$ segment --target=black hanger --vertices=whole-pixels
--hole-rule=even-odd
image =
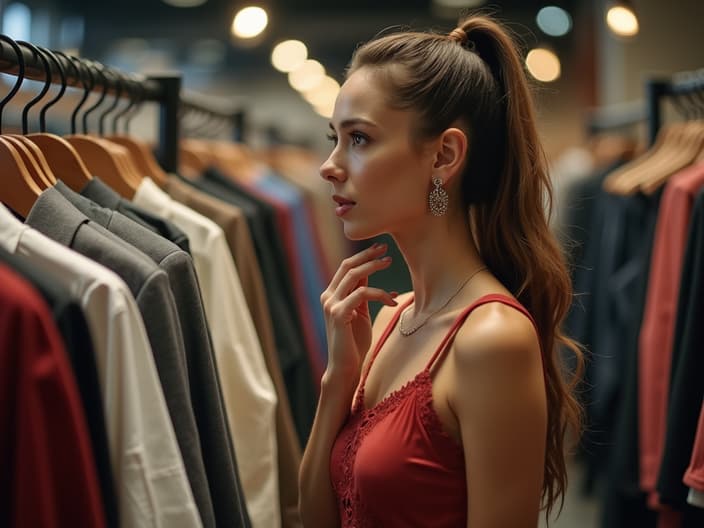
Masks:
[[[46,114],[47,110],[62,98],[66,90],[67,84],[65,71],[61,63],[53,52],[43,47],[38,47],[39,51],[44,55],[53,61],[59,74],[61,85],[59,90],[54,97],[55,98],[49,100],[40,110],[39,116],[40,128],[40,132],[46,132]],[[49,71],[48,76],[51,75]]]
[[[0,102],[0,134],[2,134],[2,113],[7,102],[15,96],[19,89],[23,81],[25,74],[25,64],[21,49],[15,41],[5,35],[0,34],[0,41],[7,43],[15,52],[17,56],[18,69],[17,80],[9,92]]]

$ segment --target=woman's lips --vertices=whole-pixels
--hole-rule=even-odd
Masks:
[[[335,212],[338,217],[341,217],[346,214],[349,210],[353,208],[356,203],[352,201],[338,195],[335,195],[331,198],[339,205],[335,208]]]

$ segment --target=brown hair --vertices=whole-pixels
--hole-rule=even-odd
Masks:
[[[561,333],[561,324],[572,302],[572,289],[564,257],[548,226],[544,205],[547,198],[548,211],[552,204],[552,189],[536,127],[534,105],[517,46],[506,29],[490,17],[476,14],[463,20],[455,31],[449,35],[409,32],[387,35],[367,43],[355,51],[348,74],[362,67],[373,67],[388,86],[392,107],[411,109],[418,113],[417,139],[434,138],[461,119],[469,131],[469,148],[461,186],[463,201],[469,210],[473,234],[482,258],[496,276],[532,314],[536,322],[545,365],[548,411],[545,466],[542,493],[542,506],[548,516],[558,498],[563,502],[567,479],[564,448],[565,434],[570,427],[578,439],[582,426],[582,410],[573,392],[583,370],[582,354],[577,344]],[[577,358],[577,368],[568,384],[560,357],[560,344],[571,349]]]

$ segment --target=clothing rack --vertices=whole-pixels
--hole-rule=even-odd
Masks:
[[[644,105],[642,100],[609,105],[592,109],[587,115],[586,122],[586,131],[589,136],[593,136],[599,133],[629,128],[645,121],[647,116],[645,110]]]
[[[216,120],[221,120],[231,124],[232,128],[232,139],[236,142],[242,142],[245,134],[246,120],[245,109],[238,107],[233,109],[215,108],[213,104],[205,101],[203,96],[199,96],[192,94],[182,94],[179,104],[182,111],[193,111],[207,116]]]
[[[159,137],[157,145],[157,157],[163,169],[168,172],[176,172],[178,164],[178,154],[179,124],[178,116],[181,76],[177,73],[169,73],[161,75],[148,76],[144,79],[136,81],[139,85],[140,101],[156,102],[159,106]],[[27,47],[19,46],[24,64],[24,78],[45,82],[47,76],[45,67],[35,53]],[[0,72],[19,76],[20,57],[8,43],[0,41]],[[83,89],[86,79],[69,73],[79,71],[70,65],[64,57],[57,55],[56,57],[66,72],[66,85]],[[107,94],[116,93],[117,87],[116,81],[106,77],[104,80],[94,86],[92,90],[102,90],[107,84]],[[61,84],[59,68],[50,60],[51,84]],[[110,68],[119,75],[123,72]]]
[[[695,93],[704,91],[704,68],[696,71],[675,73],[670,79],[660,78],[651,78],[646,81],[647,112],[648,118],[648,131],[650,144],[653,144],[660,128],[662,124],[661,100],[666,97],[679,97],[691,95]]]

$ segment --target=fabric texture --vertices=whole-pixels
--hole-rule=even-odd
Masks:
[[[704,358],[701,345],[704,335],[702,320],[704,316],[704,214],[704,190],[701,190],[696,198],[688,235],[681,274],[681,286],[676,307],[676,317],[672,350],[670,387],[662,458],[656,487],[662,502],[677,508],[686,508],[688,492],[686,473],[691,460],[696,460],[693,451],[704,449],[704,430],[698,438],[698,423],[704,397],[704,385],[701,380],[704,369]]]
[[[42,297],[48,306],[59,333],[71,365],[78,390],[89,433],[93,457],[98,475],[103,507],[107,526],[112,528],[118,526],[117,501],[110,461],[103,403],[95,360],[95,354],[87,322],[80,306],[67,289],[62,287],[60,279],[48,271],[40,269],[30,260],[20,255],[11,254],[0,246],[0,262],[4,263],[30,283]]]
[[[122,527],[151,526],[198,527],[202,525],[187,478],[142,318],[136,303],[125,282],[113,272],[18,221],[6,208],[0,206],[0,245],[10,252],[27,257],[41,269],[51,271],[80,303],[88,323],[94,348],[105,413],[112,470],[115,479],[120,523]]]
[[[276,322],[274,329],[276,348],[296,428],[301,445],[305,445],[311,428],[316,406],[315,384],[309,363],[300,323],[290,289],[290,279],[286,273],[284,256],[278,241],[279,236],[274,224],[273,213],[268,205],[252,197],[246,195],[217,174],[207,171],[202,179],[195,181],[186,181],[189,185],[240,208],[246,216],[250,231],[265,284],[265,289],[272,320]]]
[[[677,302],[690,218],[696,194],[704,182],[704,164],[699,164],[688,168],[671,177],[664,190],[657,222],[644,315],[639,339],[640,479],[641,488],[648,492],[654,492],[662,458],[666,434],[667,407],[670,391],[671,364],[673,352]]]
[[[481,297],[461,312],[423,370],[399,389],[393,392],[371,408],[365,407],[364,396],[366,380],[375,360],[404,309],[411,303],[412,299],[400,306],[375,346],[369,363],[361,378],[352,409],[332,448],[330,460],[331,480],[338,502],[342,528],[431,526],[439,528],[467,526],[467,492],[463,446],[446,433],[433,406],[432,389],[432,368],[444,358],[459,328],[475,308],[490,302],[500,302],[519,310],[532,320],[525,308],[508,296],[491,294]]]
[[[199,445],[204,472],[188,472],[192,487],[206,488],[200,494],[199,506],[204,525],[244,526],[243,504],[231,497],[240,495],[237,482],[237,468],[218,381],[215,360],[194,267],[190,255],[171,242],[131,220],[120,213],[102,207],[74,192],[61,182],[57,182],[55,188],[78,209],[92,220],[143,252],[166,273],[174,299],[184,343],[186,357],[183,383],[187,383],[191,406],[197,428],[198,442],[193,442],[190,447],[195,448]],[[211,513],[204,516],[203,510]]]
[[[59,242],[115,272],[125,281],[136,300],[146,329],[158,374],[191,488],[202,520],[206,526],[214,526],[214,515],[202,458],[198,431],[193,413],[188,386],[184,344],[175,304],[166,273],[144,254],[87,217],[68,201],[56,187],[44,191],[36,201],[27,218],[26,223]]]
[[[106,208],[118,211],[132,220],[169,240],[190,254],[190,247],[188,238],[185,233],[174,224],[135,205],[121,196],[96,176],[80,191],[81,195]]]
[[[88,431],[77,388],[61,338],[47,306],[31,285],[4,265],[0,265],[0,403],[0,473],[0,525],[10,528],[22,528],[30,526],[57,527],[91,526],[101,527],[106,525],[99,484]]]
[[[219,376],[249,515],[254,528],[281,526],[278,489],[277,448],[275,430],[276,393],[265,365],[261,348],[244,296],[235,264],[226,243],[222,229],[209,219],[175,201],[148,178],[144,177],[133,199],[137,205],[173,222],[186,233],[189,239],[207,316],[211,329]]]
[[[263,280],[247,225],[247,221],[242,211],[183,182],[177,176],[170,176],[166,185],[166,190],[173,198],[209,218],[222,228],[229,248],[238,270],[243,290],[262,348],[266,365],[276,391],[278,403],[276,410],[276,430],[279,477],[279,494],[281,503],[282,523],[283,528],[300,526],[301,522],[298,510],[298,471],[302,456],[301,448],[293,421],[291,409],[277,354],[271,317],[264,288]]]

